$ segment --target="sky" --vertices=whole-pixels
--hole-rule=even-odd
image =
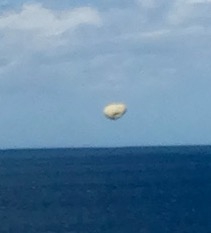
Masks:
[[[1,111],[0,120],[0,148],[75,147],[98,147],[160,145],[211,144],[211,64],[211,0],[109,0],[105,1],[97,0],[36,0],[32,1],[22,0],[1,0],[0,7],[0,107]],[[116,121],[110,121],[103,116],[103,107],[110,102],[122,102],[127,105],[128,111],[122,118]]]

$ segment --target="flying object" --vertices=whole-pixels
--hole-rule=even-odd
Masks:
[[[106,105],[103,111],[105,116],[109,119],[114,120],[116,120],[120,118],[126,113],[127,109],[126,105],[122,103],[113,103]]]

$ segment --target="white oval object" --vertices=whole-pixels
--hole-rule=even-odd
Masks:
[[[119,103],[112,103],[114,104],[110,104],[105,107],[103,113],[104,111],[104,115],[108,118],[114,120],[118,119],[124,115],[127,110],[127,108],[125,104]]]

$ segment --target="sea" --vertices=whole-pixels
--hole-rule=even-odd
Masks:
[[[184,146],[172,147],[136,147],[114,148],[81,148],[59,149],[35,149],[13,150],[0,150],[0,233],[211,233],[211,146]]]

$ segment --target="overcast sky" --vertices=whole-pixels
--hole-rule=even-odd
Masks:
[[[14,0],[1,0],[0,9],[0,148],[37,147],[124,146],[188,144],[211,144],[211,4],[211,0],[109,0],[105,1],[97,0],[42,0],[38,1]],[[127,103],[128,109],[127,115],[117,121],[111,121],[105,118],[102,113],[103,108],[108,102],[120,102]]]

